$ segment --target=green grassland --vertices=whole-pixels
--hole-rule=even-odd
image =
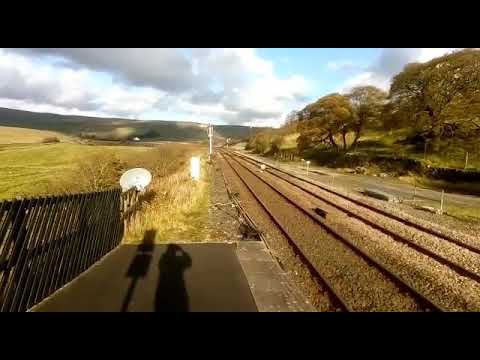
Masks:
[[[372,158],[378,156],[382,156],[417,160],[433,167],[445,167],[461,169],[465,168],[466,151],[462,147],[455,144],[444,147],[438,151],[434,151],[430,145],[425,148],[407,144],[402,142],[412,132],[408,129],[400,129],[391,131],[382,131],[368,130],[364,131],[357,144],[346,156],[346,160],[352,155],[359,155],[367,158]],[[280,151],[297,151],[297,138],[301,135],[292,128],[287,131],[284,129],[276,129],[264,131],[254,137],[250,138],[249,147],[258,153],[263,154],[269,154],[273,149],[274,143]],[[314,153],[313,159],[322,159],[325,163],[322,165],[328,165],[328,159],[332,160],[332,164],[337,163],[342,153],[334,154],[331,149],[315,149],[301,155],[308,157]],[[480,154],[477,150],[468,153],[468,169],[480,169]],[[340,162],[342,167],[348,167],[348,161]],[[346,139],[351,141],[353,134],[348,134]],[[339,137],[336,141],[340,142]]]
[[[38,130],[26,128],[14,127],[10,127],[0,126],[0,144],[13,144],[18,143],[22,144],[37,143],[41,143],[47,141],[51,141],[51,139],[55,139],[61,142],[74,142],[76,141],[70,137],[57,132],[44,130]]]
[[[105,159],[113,158],[121,162],[126,167],[144,167],[164,173],[172,171],[186,161],[186,154],[195,145],[167,144],[156,147],[126,146],[104,146],[63,143],[55,144],[9,145],[0,145],[0,199],[28,196],[51,194],[68,191],[75,192],[79,190],[78,184],[79,166],[86,161],[101,162]]]
[[[400,129],[388,132],[368,130],[360,139],[355,151],[370,155],[380,155],[402,157],[421,161],[431,166],[439,167],[460,168],[465,168],[466,151],[460,146],[454,144],[444,147],[438,151],[434,151],[431,146],[427,144],[426,148],[419,148],[412,145],[408,145],[401,143],[409,134],[409,129]],[[468,169],[480,169],[480,155],[476,152],[470,152],[468,156]]]
[[[200,156],[202,160],[202,168],[206,169],[206,147],[198,144],[183,144],[175,143],[161,144],[154,147],[109,145],[91,145],[71,143],[55,143],[53,144],[26,144],[0,145],[0,200],[22,197],[34,197],[42,195],[53,195],[66,192],[73,193],[87,191],[81,185],[82,172],[88,168],[82,168],[82,164],[100,168],[104,164],[110,165],[120,163],[121,167],[115,171],[105,173],[108,179],[106,187],[118,186],[119,175],[128,168],[139,167],[147,168],[152,174],[152,182],[148,188],[147,200],[143,202],[135,220],[128,229],[124,241],[135,243],[141,240],[146,230],[156,230],[156,242],[163,242],[178,238],[190,241],[201,241],[208,236],[205,226],[208,212],[210,187],[209,173],[205,170],[200,182],[192,183],[189,172],[189,160],[191,156]]]

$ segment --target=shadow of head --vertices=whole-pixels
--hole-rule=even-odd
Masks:
[[[154,243],[156,235],[156,230],[151,229],[146,231],[145,230],[144,236],[142,242],[138,247],[138,251],[143,252],[152,252],[154,247]]]
[[[175,244],[169,244],[165,252],[162,256],[159,263],[160,272],[161,277],[164,276],[167,278],[173,278],[182,277],[184,271],[192,265],[192,260],[189,254],[181,247]]]
[[[134,258],[127,271],[127,277],[137,278],[146,276],[149,267],[153,252],[154,248],[154,242],[156,234],[156,230],[147,230],[144,235],[144,237],[141,244],[138,246],[136,254]]]
[[[185,270],[192,266],[192,260],[189,254],[181,247],[175,244],[169,244],[165,252],[162,256],[159,263],[159,268],[160,274],[156,293],[155,306],[155,310],[160,312],[181,311],[179,312],[189,311],[189,299],[187,289],[185,284],[184,275]]]

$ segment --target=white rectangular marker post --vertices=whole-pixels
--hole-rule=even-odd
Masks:
[[[191,160],[191,176],[193,180],[198,181],[200,178],[200,158],[198,157],[192,157]]]

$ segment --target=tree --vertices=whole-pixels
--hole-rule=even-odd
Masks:
[[[339,150],[339,145],[335,139],[339,135],[343,141],[343,150],[347,152],[348,148],[346,137],[347,133],[355,128],[355,114],[351,103],[348,97],[338,94],[331,94],[321,98],[314,103],[307,105],[301,112],[299,118],[298,129],[301,135],[300,140],[303,144],[316,144],[328,142],[334,149]]]
[[[299,112],[295,110],[294,110],[289,113],[288,113],[286,117],[284,126],[286,127],[290,126],[294,124],[298,121],[299,117]]]
[[[383,107],[386,103],[387,93],[373,86],[360,86],[352,89],[347,95],[351,102],[354,114],[353,124],[351,126],[355,136],[351,147],[354,147],[361,135],[362,130],[366,127],[378,126],[381,113]]]
[[[435,148],[438,148],[439,142],[450,138],[463,139],[469,139],[480,134],[480,51],[467,49],[440,57],[423,64],[409,64],[393,79],[390,90],[391,112],[400,114],[406,118],[409,125],[414,126],[425,139],[430,138]]]

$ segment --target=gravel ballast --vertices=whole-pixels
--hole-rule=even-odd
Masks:
[[[322,285],[313,279],[305,265],[300,261],[288,243],[288,241],[265,211],[225,161],[222,157],[217,157],[220,164],[231,191],[238,196],[242,205],[255,222],[258,228],[263,234],[267,244],[271,252],[279,261],[282,267],[312,304],[319,311],[336,311],[330,300],[327,292]]]
[[[331,284],[335,291],[347,303],[350,310],[357,311],[415,311],[422,310],[412,297],[402,291],[386,276],[377,268],[369,264],[349,247],[325,231],[325,229],[310,218],[305,216],[303,212],[291,204],[256,177],[238,164],[232,160],[232,164],[244,179],[254,187],[256,191],[271,211],[273,211],[279,222],[284,225],[286,231],[295,241],[304,254],[326,280]]]
[[[460,275],[448,267],[408,246],[397,241],[361,221],[346,215],[334,207],[323,202],[267,172],[258,173],[258,175],[270,182],[279,190],[290,196],[308,208],[320,207],[327,212],[327,222],[339,232],[357,245],[387,268],[392,270],[398,276],[444,309],[452,311],[478,311],[480,307],[479,297],[480,291],[479,283]],[[401,231],[405,231],[404,236],[412,236],[414,241],[429,247],[443,256],[452,259],[477,274],[479,261],[478,255],[457,245],[423,235],[414,233],[415,231],[408,229],[403,225]],[[354,206],[346,200],[341,199],[329,193],[327,199],[343,206]],[[380,215],[369,215],[371,221],[381,222],[387,220],[379,219]],[[243,164],[253,171],[258,171],[258,167],[244,161]],[[358,208],[351,207],[350,211],[359,211]],[[302,186],[306,187],[304,182]]]

